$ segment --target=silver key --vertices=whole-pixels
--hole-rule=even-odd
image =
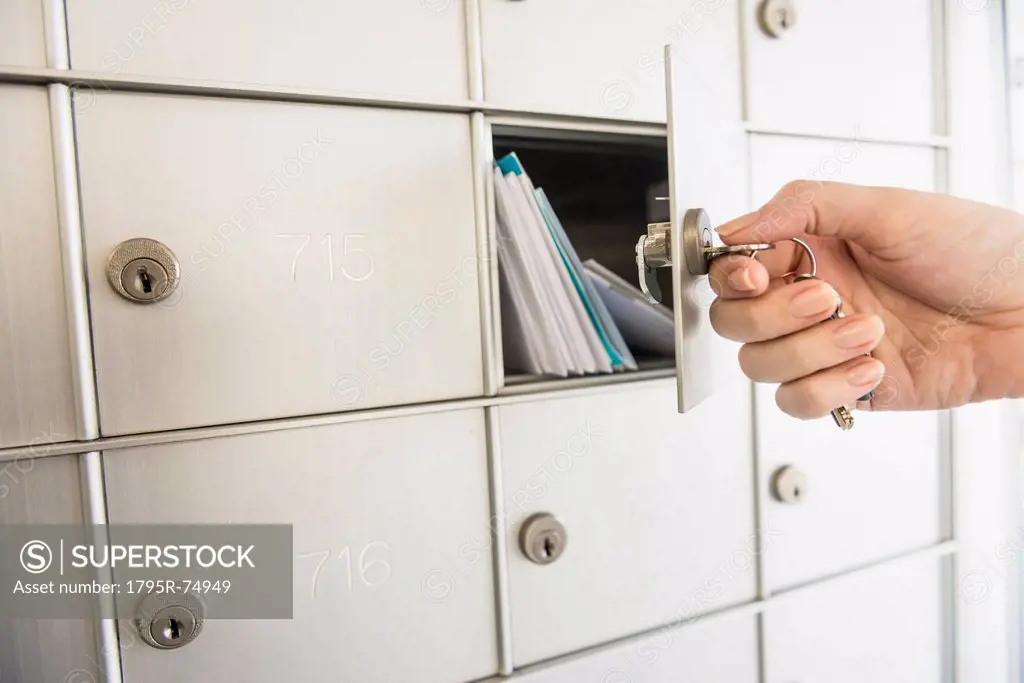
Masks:
[[[831,414],[836,424],[845,431],[853,428],[854,422],[852,411],[847,406],[841,406],[832,410]],[[841,300],[836,309],[828,319],[830,320],[841,319],[845,317]],[[810,279],[821,279],[812,273],[797,275],[794,279],[794,283],[804,281]],[[873,397],[873,391],[857,399],[860,401],[870,401]]]

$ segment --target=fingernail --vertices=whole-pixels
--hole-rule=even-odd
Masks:
[[[754,211],[734,219],[714,229],[721,236],[726,236],[736,232],[745,227],[747,227],[758,214],[758,211]]]
[[[879,339],[885,331],[879,317],[872,317],[855,320],[844,324],[835,331],[833,337],[833,344],[840,349],[853,349],[870,343]]]
[[[860,387],[870,384],[874,385],[880,382],[884,374],[885,369],[883,364],[877,360],[871,359],[857,365],[847,373],[847,380],[850,385]]]
[[[731,273],[729,277],[730,284],[736,291],[754,291],[756,286],[747,267],[741,267]]]
[[[829,311],[834,311],[839,303],[838,296],[832,288],[826,284],[820,283],[813,287],[802,292],[793,297],[789,304],[789,311],[795,318],[803,318],[819,316]]]

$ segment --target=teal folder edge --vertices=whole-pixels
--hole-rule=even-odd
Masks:
[[[624,354],[616,346],[605,329],[606,325],[597,311],[594,298],[597,294],[589,290],[589,283],[585,278],[582,264],[542,188],[537,188],[535,194],[543,217],[554,239],[565,266],[606,351],[610,358],[613,366],[636,368],[635,361],[626,349]],[[607,324],[614,325],[610,319]]]
[[[511,173],[518,176],[524,174],[523,167],[516,154],[512,152],[503,157],[496,162],[503,175],[507,175]]]

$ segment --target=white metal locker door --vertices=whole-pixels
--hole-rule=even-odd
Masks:
[[[43,0],[4,0],[0,5],[0,66],[16,66],[43,67],[47,66],[44,26]]]
[[[747,2],[744,8],[746,94],[751,122],[759,126],[802,132],[826,131],[875,137],[926,139],[933,135],[933,2],[926,0],[895,2],[888,0],[795,0],[787,28],[774,36],[761,28],[758,15],[764,5],[775,6],[783,3]],[[965,8],[952,5],[956,11],[966,12]]]
[[[688,250],[683,238],[688,212],[694,209],[705,209],[711,224],[703,227],[698,238],[707,246],[714,244],[715,239],[710,228],[743,213],[747,206],[747,155],[739,101],[718,96],[717,91],[679,50],[670,45],[665,48],[666,74],[668,97],[669,193],[670,204],[672,280],[674,308],[677,383],[679,412],[687,411],[733,380],[741,376],[736,358],[737,344],[722,339],[711,328],[709,310],[714,298],[707,275],[697,275],[685,258]]]
[[[676,413],[672,383],[665,381],[576,397],[556,397],[497,408],[503,499],[499,512],[506,524],[514,663],[521,666],[753,599],[756,592],[757,556],[762,547],[755,532],[749,386],[738,382],[683,417]],[[561,556],[549,565],[532,562],[520,547],[525,525],[535,513],[549,513],[563,524],[568,541]]]
[[[174,683],[181,680],[242,680],[253,683],[353,681],[463,683],[497,672],[497,642],[483,410],[446,412],[113,451],[104,455],[110,524],[218,524],[293,524],[293,620],[209,619],[195,640],[174,651],[159,651],[141,642],[122,652],[124,676],[127,683]]]
[[[671,0],[648,0],[625,2],[618,0],[558,0],[541,2],[505,0],[481,0],[485,97],[492,104],[560,114],[655,121],[665,121],[664,46],[670,42],[690,68],[694,69],[715,97],[738,108],[741,96],[738,24],[739,0],[712,0],[688,3]]]
[[[0,680],[17,682],[54,681],[69,683],[88,683],[103,680],[103,658],[98,655],[93,621],[83,619],[12,619],[0,615]],[[0,463],[0,525],[45,524],[82,524],[83,520],[78,461],[76,456],[26,458]],[[129,627],[124,630],[124,643],[132,640]]]
[[[102,432],[108,435],[361,409],[479,395],[483,388],[479,287],[484,262],[477,258],[468,117],[452,114],[155,95],[101,94],[76,118]],[[176,253],[183,275],[176,291],[163,301],[141,305],[120,297],[107,280],[109,254],[124,240],[137,237],[155,238]]]
[[[809,588],[797,595],[785,597],[764,613],[765,682],[776,683],[827,681],[831,683],[938,683],[949,680],[944,673],[950,656],[943,561],[933,558],[920,558],[899,565],[878,567]]]
[[[667,626],[652,633],[611,648],[547,666],[521,676],[520,683],[752,683],[759,681],[759,647],[756,621],[748,617],[707,624],[689,624],[677,629]]]
[[[46,89],[35,87],[0,85],[0,177],[0,202],[4,217],[0,246],[0,360],[0,447],[44,444],[74,439],[77,435],[74,410],[71,356],[65,301],[48,96]]]
[[[766,554],[766,578],[770,589],[795,585],[939,542],[949,530],[944,518],[949,467],[945,423],[938,412],[856,413],[856,427],[850,432],[839,431],[829,417],[809,423],[782,414],[774,402],[775,385],[760,384],[756,388],[758,450],[765,523],[777,532],[777,541]],[[930,148],[866,143],[862,140],[819,140],[753,134],[750,141],[754,199],[758,204],[772,197],[786,181],[796,178],[933,190],[935,181],[935,152]],[[782,502],[774,493],[774,478],[788,467],[802,474],[806,482],[797,504]],[[893,377],[886,376],[876,391],[875,403],[881,407],[895,400],[902,389]],[[824,269],[818,275],[828,282],[830,274]]]
[[[91,0],[66,1],[71,62],[76,69],[106,73],[177,79],[181,78],[283,88],[309,88],[406,99],[461,101],[467,98],[468,78],[464,0],[393,0],[367,3],[350,0],[294,0],[284,3],[267,0],[222,0],[212,3],[190,0],[110,0],[99,5]]]

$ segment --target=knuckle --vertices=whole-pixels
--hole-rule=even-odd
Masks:
[[[800,400],[800,406],[805,417],[809,419],[819,418],[827,414],[831,409],[828,405],[828,400],[825,389],[825,382],[821,381],[808,380],[797,394]]]
[[[802,181],[795,179],[785,182],[777,193],[775,197],[782,197],[795,195],[800,189]]]
[[[768,320],[769,316],[763,314],[759,314],[757,307],[750,302],[751,305],[744,306],[742,310],[742,326],[746,333],[747,341],[754,340],[759,341],[766,340],[774,336],[771,329],[771,325]]]
[[[709,309],[709,317],[712,328],[715,332],[721,336],[726,337],[726,331],[723,325],[723,320],[722,301],[716,298],[712,303]]]
[[[822,390],[819,384],[814,381],[782,384],[776,392],[775,401],[780,410],[794,417],[801,419],[814,419],[824,416],[831,409],[824,406],[828,403],[822,395]]]
[[[759,362],[761,354],[759,347],[753,344],[745,344],[739,349],[738,356],[738,362],[742,372],[746,376],[753,381],[758,382],[770,381],[760,370],[762,363]]]
[[[723,286],[723,283],[727,282],[727,276],[721,269],[717,270],[712,269],[708,275],[709,284],[712,291],[716,296],[722,296],[725,290]]]

